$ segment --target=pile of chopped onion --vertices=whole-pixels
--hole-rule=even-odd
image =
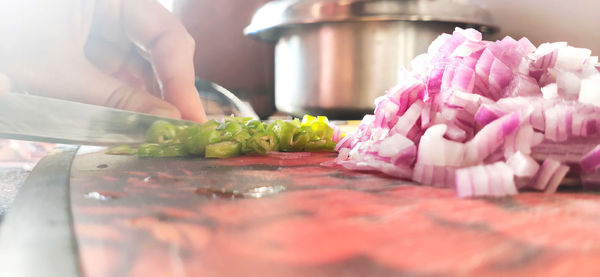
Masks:
[[[545,43],[536,48],[526,37],[516,41],[510,37],[497,41],[485,41],[477,30],[456,28],[452,35],[445,33],[432,42],[427,53],[417,57],[411,62],[412,71],[401,71],[399,84],[377,99],[374,115],[366,115],[355,133],[341,139],[335,148],[340,152],[334,163],[353,170],[374,170],[400,178],[410,179],[425,185],[455,188],[459,196],[502,196],[516,194],[519,190],[528,189],[553,193],[568,175],[581,176],[584,184],[592,186],[600,184],[600,174],[595,171],[600,165],[600,133],[600,66],[597,56],[591,56],[591,50],[572,47],[563,42]]]

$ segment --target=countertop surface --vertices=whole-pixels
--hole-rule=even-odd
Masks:
[[[10,207],[20,188],[32,169],[36,164],[54,145],[52,144],[0,139],[0,222]]]
[[[220,160],[194,159],[141,159],[130,156],[111,156],[100,153],[77,155],[71,171],[71,209],[81,268],[85,276],[418,276],[495,275],[592,276],[600,272],[597,262],[600,256],[600,196],[592,192],[571,191],[548,195],[532,192],[505,198],[459,199],[453,190],[428,187],[367,172],[354,172],[321,166],[321,162],[331,160],[336,155],[327,153],[259,157],[249,156]]]

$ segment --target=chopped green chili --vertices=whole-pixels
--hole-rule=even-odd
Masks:
[[[106,154],[115,155],[132,155],[136,153],[136,150],[132,149],[129,145],[118,145],[120,146],[113,147],[107,150],[106,153]]]
[[[178,157],[192,155],[202,155],[208,158],[226,158],[238,156],[244,154],[259,154],[263,155],[271,151],[333,151],[336,143],[332,139],[334,131],[330,126],[326,117],[322,116],[315,117],[307,115],[301,121],[297,119],[289,120],[277,120],[267,123],[245,117],[228,117],[223,121],[210,120],[202,125],[175,125],[163,120],[156,121],[147,132],[146,138],[148,142],[138,146],[137,153],[138,157]],[[113,148],[106,152],[109,154],[134,154],[136,150],[125,145]]]

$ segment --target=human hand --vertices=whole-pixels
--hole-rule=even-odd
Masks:
[[[154,0],[70,0],[56,1],[34,0],[0,1],[0,72],[4,72],[13,80],[13,88],[35,94],[124,109],[204,122],[205,116],[200,99],[194,86],[194,75],[193,62],[194,42],[185,29],[174,17]],[[161,100],[161,94],[166,101]]]

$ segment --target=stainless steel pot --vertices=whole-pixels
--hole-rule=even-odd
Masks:
[[[492,33],[496,28],[491,25],[490,17],[485,9],[467,0],[280,0],[270,2],[260,8],[255,14],[250,25],[245,30],[245,34],[258,39],[276,43],[275,54],[275,105],[280,111],[297,116],[307,113],[325,115],[338,119],[358,119],[367,113],[373,112],[375,98],[384,94],[386,90],[397,84],[398,69],[409,66],[409,62],[416,56],[426,51],[429,44],[441,33],[452,32],[455,27],[474,27],[485,33]]]

